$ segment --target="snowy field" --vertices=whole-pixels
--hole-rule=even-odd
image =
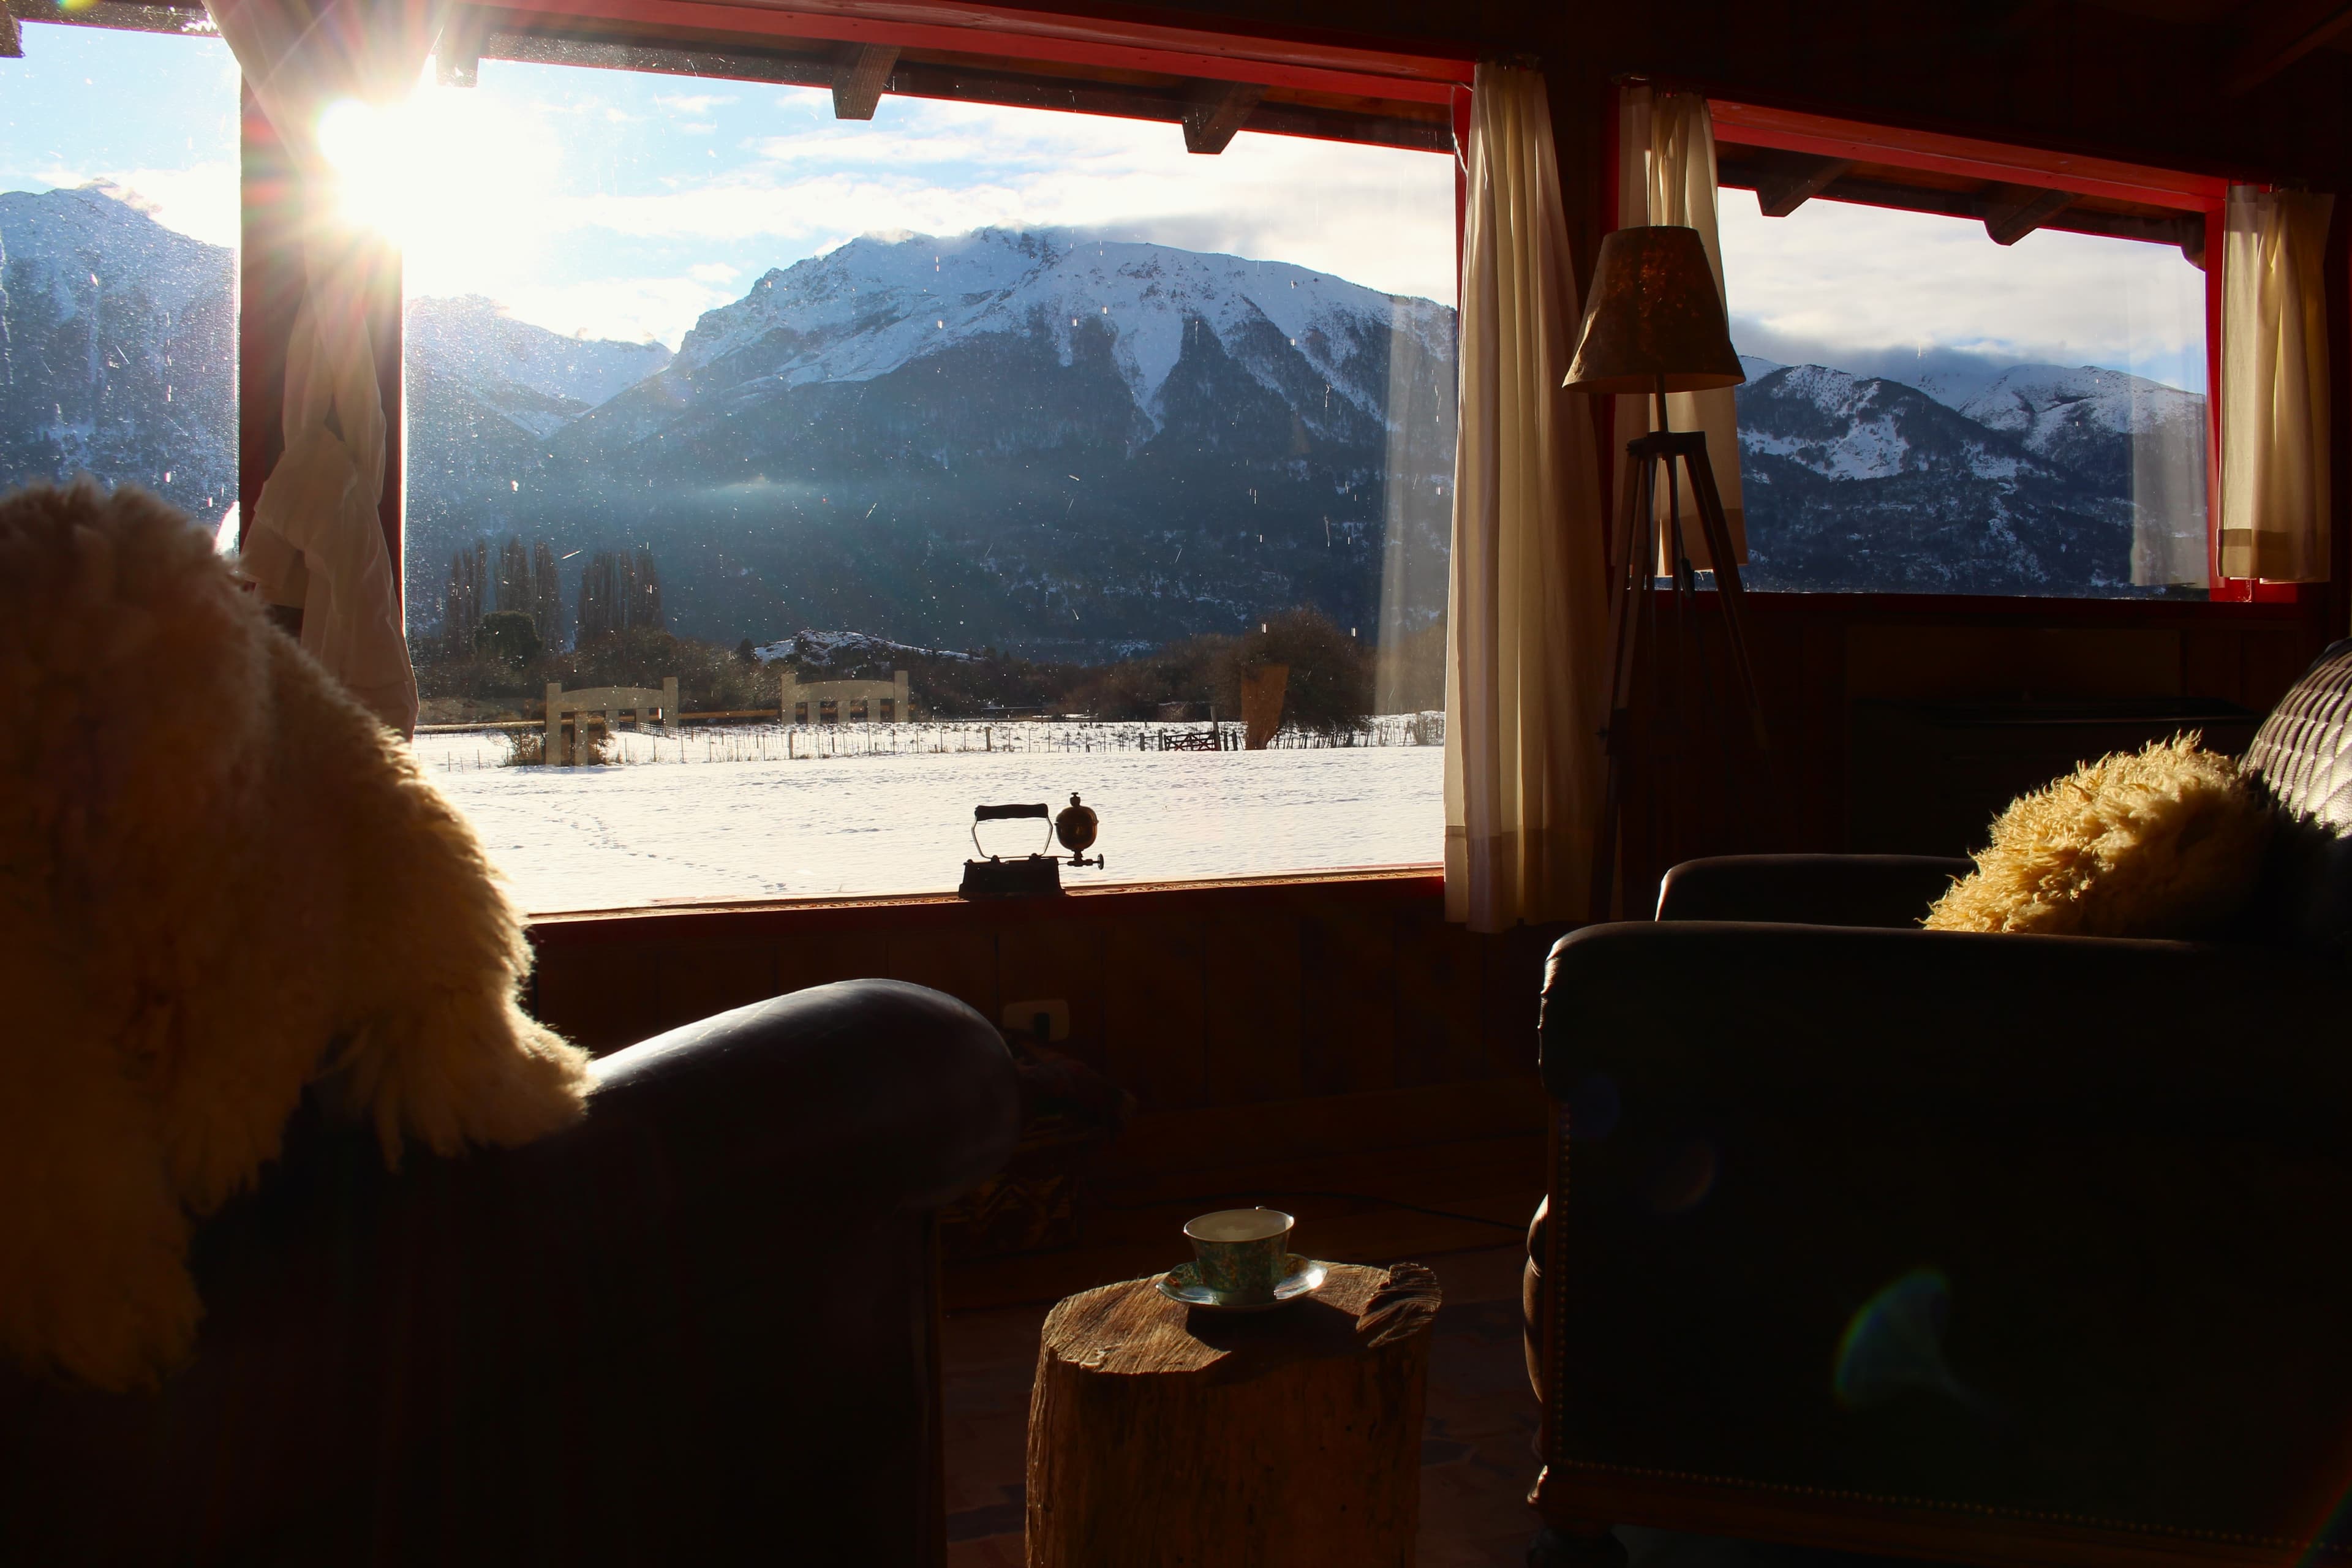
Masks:
[[[547,912],[676,901],[952,890],[971,851],[971,806],[982,803],[1045,802],[1057,811],[1074,791],[1099,813],[1106,870],[1063,868],[1065,886],[1437,861],[1443,850],[1442,744],[1405,744],[1226,752],[975,750],[807,757],[813,732],[768,726],[617,737],[625,765],[566,768],[498,766],[508,746],[498,733],[428,734],[415,743],[424,768],[471,819],[528,911]],[[1025,820],[982,825],[987,850],[1011,857],[1040,847],[1045,824]],[[1086,744],[1082,727],[1015,725],[999,729],[997,744]],[[919,727],[848,727],[814,739],[839,749],[913,740]]]

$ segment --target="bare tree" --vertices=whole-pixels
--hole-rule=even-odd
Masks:
[[[577,603],[577,646],[584,649],[625,629],[625,592],[624,558],[615,552],[600,552],[591,557],[583,571]]]
[[[511,537],[500,548],[498,567],[495,606],[489,606],[503,611],[511,610],[530,614],[533,608],[534,592],[530,552],[520,538]]]
[[[579,599],[578,644],[579,647],[628,630],[666,630],[659,571],[651,550],[641,548],[633,552],[600,552],[592,557],[583,573]]]
[[[543,647],[552,650],[562,647],[562,608],[559,566],[551,544],[542,539],[533,546],[531,613]]]
[[[631,629],[666,630],[660,577],[654,555],[649,548],[640,548],[631,560],[630,594],[627,624]]]
[[[443,640],[446,657],[461,659],[473,652],[476,634],[484,613],[486,579],[488,571],[488,549],[486,542],[478,541],[469,549],[461,548],[453,553],[444,597]]]

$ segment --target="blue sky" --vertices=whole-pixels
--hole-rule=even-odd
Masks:
[[[476,89],[425,89],[402,121],[352,128],[361,160],[390,149],[393,195],[370,211],[404,235],[412,293],[489,295],[520,317],[561,331],[675,343],[702,310],[740,297],[759,275],[869,232],[959,233],[984,224],[1049,224],[1305,265],[1381,289],[1454,301],[1453,170],[1448,156],[1244,134],[1215,158],[1186,154],[1175,126],[886,97],[872,122],[836,122],[824,91],[490,60]],[[2203,386],[2201,277],[2171,247],[2042,231],[2004,250],[1971,222],[1813,201],[1788,219],[1761,218],[1749,194],[1727,190],[1720,207],[1735,333],[1745,352],[1891,374],[1929,355],[2110,366],[2199,390]],[[0,60],[0,189],[43,189],[103,178],[138,194],[163,222],[215,243],[235,243],[236,74],[218,42],[29,24],[24,60]]]

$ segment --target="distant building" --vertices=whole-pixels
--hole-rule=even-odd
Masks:
[[[890,680],[831,680],[803,684],[788,666],[782,675],[781,712],[785,723],[814,724],[869,721],[896,722],[910,719],[908,674],[903,670],[895,670]]]

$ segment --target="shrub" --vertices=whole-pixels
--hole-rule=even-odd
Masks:
[[[539,658],[544,648],[531,615],[520,610],[508,609],[491,612],[481,618],[475,638],[475,652],[481,657],[498,659],[519,670]]]

